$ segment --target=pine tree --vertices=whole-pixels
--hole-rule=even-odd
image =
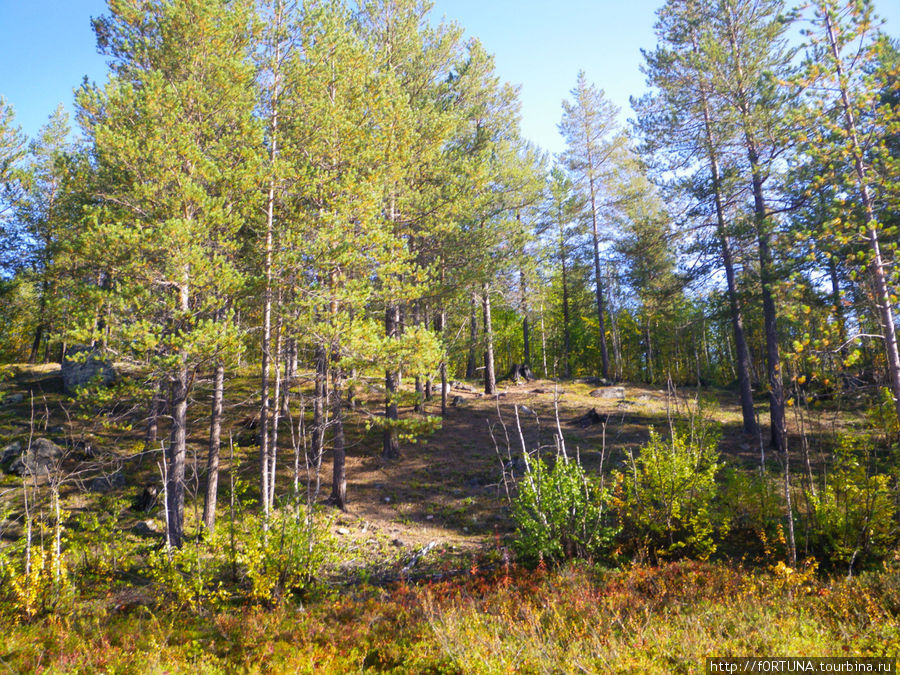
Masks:
[[[111,317],[98,336],[98,325],[85,326],[87,336],[100,339],[110,351],[141,364],[150,356],[158,375],[170,385],[171,432],[166,454],[168,533],[170,544],[180,546],[184,537],[185,469],[189,397],[198,371],[238,350],[239,338],[234,322],[220,319],[223,300],[237,295],[244,280],[235,263],[239,232],[252,212],[258,185],[257,156],[259,126],[255,117],[254,67],[249,57],[253,42],[253,11],[249,2],[222,2],[215,0],[180,0],[165,4],[112,5],[109,14],[93,22],[100,50],[111,59],[111,77],[103,88],[84,85],[78,95],[81,122],[101,172],[94,210],[84,240],[84,258],[98,260],[103,312]]]
[[[558,263],[561,282],[561,305],[563,322],[562,363],[562,376],[568,379],[572,375],[571,356],[572,349],[570,327],[569,282],[568,274],[573,250],[573,238],[578,234],[577,220],[576,215],[580,206],[578,198],[574,193],[574,186],[571,181],[558,166],[551,171],[548,189],[546,212],[548,236],[553,241],[554,257]]]
[[[736,353],[735,362],[745,433],[756,435],[756,421],[751,388],[751,361],[744,325],[744,313],[739,296],[732,239],[734,228],[728,217],[735,212],[728,207],[736,198],[737,188],[727,174],[736,163],[732,151],[734,130],[727,117],[718,115],[708,56],[702,48],[708,18],[704,15],[712,9],[709,4],[693,0],[689,2],[669,2],[659,10],[656,31],[660,42],[654,50],[644,52],[646,80],[656,91],[632,102],[638,114],[638,126],[644,143],[643,152],[659,172],[673,176],[692,170],[691,179],[669,179],[673,190],[691,195],[697,200],[699,216],[705,220],[711,215],[726,282]],[[692,165],[695,157],[703,158],[699,166]]]
[[[4,98],[0,97],[0,228],[0,234],[3,252],[0,256],[0,272],[5,276],[12,276],[19,262],[12,224],[10,220],[14,208],[21,196],[20,176],[19,172],[20,164],[26,153],[27,147],[27,139],[20,127],[16,126],[14,109]]]
[[[25,269],[35,288],[38,304],[36,323],[29,359],[33,363],[38,357],[39,350],[53,326],[52,316],[58,313],[53,306],[58,304],[59,295],[54,288],[55,264],[60,248],[72,235],[66,231],[77,219],[79,204],[73,204],[69,194],[69,184],[73,179],[72,154],[74,149],[67,139],[70,131],[67,114],[60,105],[30,145],[28,159],[21,175],[22,194],[15,210],[19,263]]]
[[[897,163],[890,146],[891,136],[900,121],[900,105],[882,96],[885,84],[897,74],[879,70],[880,63],[891,45],[878,31],[871,2],[819,0],[812,3],[814,29],[808,31],[811,43],[800,83],[808,88],[812,118],[805,124],[802,139],[805,151],[815,166],[824,170],[813,182],[808,194],[821,193],[826,184],[833,186],[829,192],[839,214],[830,223],[840,245],[858,239],[865,242],[869,249],[867,263],[871,276],[887,360],[887,371],[897,415],[900,420],[900,357],[893,309],[894,301],[888,262],[885,258],[884,225],[878,219],[886,204],[896,204],[898,178]],[[844,207],[847,202],[857,200],[862,213]],[[855,200],[847,200],[847,192],[855,196]]]
[[[601,242],[600,212],[603,205],[603,184],[613,173],[617,156],[624,145],[624,136],[616,129],[616,117],[619,111],[606,98],[603,91],[587,83],[585,74],[582,70],[578,75],[576,86],[571,93],[572,101],[563,101],[563,117],[559,127],[568,147],[562,157],[573,174],[582,193],[588,221],[591,225],[596,303],[599,331],[598,341],[600,346],[602,377],[609,378],[609,360],[606,335],[603,280],[600,252]]]

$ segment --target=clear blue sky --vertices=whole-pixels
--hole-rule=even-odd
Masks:
[[[640,49],[653,47],[655,10],[664,0],[436,0],[433,13],[463,25],[469,36],[478,37],[496,57],[497,70],[503,79],[521,86],[524,135],[550,151],[557,152],[563,148],[556,127],[560,116],[561,100],[568,96],[579,69],[585,69],[588,79],[604,89],[611,100],[623,109],[623,121],[630,113],[628,98],[645,90],[639,68],[641,61]],[[32,136],[60,101],[71,110],[72,92],[85,75],[96,81],[105,78],[105,60],[97,54],[89,17],[104,13],[106,0],[0,0],[0,94],[15,106],[18,122]],[[893,36],[900,34],[900,3],[895,0],[875,0],[876,10],[887,20],[886,29]]]

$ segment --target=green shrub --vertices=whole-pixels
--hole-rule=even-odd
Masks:
[[[897,522],[896,484],[889,476],[874,472],[869,450],[872,446],[870,437],[857,439],[842,437],[834,453],[832,466],[825,485],[816,495],[808,495],[814,517],[813,546],[835,564],[852,566],[883,559],[900,543],[900,529]]]
[[[779,537],[779,527],[784,523],[784,508],[778,486],[771,484],[770,480],[780,480],[775,476],[761,476],[758,469],[742,469],[730,466],[723,474],[720,491],[724,511],[727,513],[733,534],[742,533],[758,537],[765,542]]]
[[[314,508],[308,511],[306,506],[298,508],[285,508],[275,513],[270,519],[268,531],[263,531],[261,517],[256,516],[244,518],[238,562],[249,585],[251,599],[257,602],[268,603],[276,602],[286,594],[298,594],[311,590],[317,583],[323,567],[336,556],[336,542],[329,527],[334,517]]]
[[[649,442],[643,446],[637,458],[631,457],[631,477],[624,477],[625,493],[623,517],[629,535],[654,557],[667,557],[675,555],[692,555],[705,560],[716,550],[715,536],[728,531],[728,521],[714,518],[713,507],[717,495],[716,474],[719,469],[717,445],[719,433],[702,426],[692,432],[674,430],[670,439],[663,439],[651,429]]]
[[[617,531],[608,508],[610,499],[609,490],[600,487],[599,483],[586,475],[579,461],[561,455],[550,468],[540,457],[530,461],[524,476],[518,480],[518,491],[513,501],[512,512],[516,527],[514,546],[520,558],[531,563],[543,560],[549,563],[557,563],[570,558],[598,559],[608,557]]]

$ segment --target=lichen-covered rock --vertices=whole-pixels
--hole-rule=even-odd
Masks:
[[[605,387],[592,390],[589,395],[596,398],[613,399],[625,399],[625,391],[624,387]]]
[[[2,453],[0,453],[0,466],[7,467],[17,458],[22,454],[22,445],[20,441],[14,441],[3,448]]]
[[[78,389],[88,384],[97,384],[108,385],[115,380],[116,374],[115,370],[110,362],[100,357],[96,350],[89,347],[74,347],[68,351],[61,366],[61,373],[65,390],[70,394],[75,394]]]
[[[19,444],[19,450],[17,455],[13,457],[11,450],[9,456],[11,460],[8,465],[2,461],[5,472],[20,476],[29,473],[43,474],[55,469],[64,452],[60,447],[48,439],[44,438],[34,438],[27,448],[23,448],[23,444]],[[8,446],[4,451],[3,459],[8,458],[7,451],[13,446]]]
[[[161,529],[155,520],[145,520],[136,523],[132,530],[136,535],[144,537],[150,537],[160,533]]]
[[[10,406],[17,405],[21,403],[25,400],[25,395],[21,393],[16,393],[12,394],[8,394],[2,398],[2,406]]]
[[[88,485],[88,489],[93,492],[98,492],[102,493],[126,486],[126,479],[121,471],[117,471],[110,474],[98,476],[91,480]]]

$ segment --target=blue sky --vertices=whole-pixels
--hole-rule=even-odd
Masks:
[[[506,80],[521,87],[523,134],[549,151],[558,152],[563,148],[556,128],[563,98],[567,97],[579,69],[585,69],[588,79],[604,89],[611,100],[623,109],[623,121],[630,113],[628,98],[644,91],[640,49],[653,47],[655,10],[664,0],[558,0],[554,1],[499,0],[436,0],[433,13],[463,25],[468,35],[479,38],[496,57],[497,72]],[[60,101],[71,110],[72,92],[85,75],[97,81],[105,77],[105,60],[97,54],[89,17],[102,14],[106,7],[105,0],[0,0],[0,94],[15,106],[18,122],[29,135],[34,135]],[[900,35],[900,3],[895,0],[875,0],[876,11],[887,20],[886,29],[892,36]]]

